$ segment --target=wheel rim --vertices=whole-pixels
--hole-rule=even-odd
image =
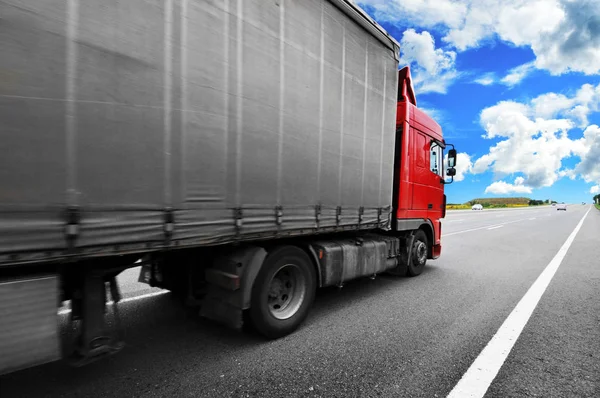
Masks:
[[[296,313],[304,301],[307,283],[306,278],[298,266],[294,264],[286,264],[279,268],[270,280],[267,300],[267,304],[270,314],[277,319],[281,320],[290,318]]]
[[[414,251],[414,254],[418,264],[421,265],[425,263],[426,262],[427,254],[427,249],[426,245],[423,241],[417,240],[419,241],[416,241],[413,247]]]

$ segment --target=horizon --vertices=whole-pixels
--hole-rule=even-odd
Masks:
[[[545,202],[546,200],[550,202],[546,204],[551,204],[552,202],[570,204],[579,204],[585,202],[585,204],[594,204],[593,200],[583,200],[579,202],[573,202],[559,201],[551,198],[547,198],[541,199],[542,198],[522,197],[513,197],[509,196],[505,197],[503,196],[501,197],[498,196],[494,197],[479,197],[468,200],[464,202],[452,202],[448,201],[446,205],[464,205],[469,204],[469,202],[477,201],[478,202],[483,202],[487,200],[496,200],[500,199],[504,200],[517,199],[523,199],[541,201]],[[534,206],[539,206],[538,204]]]

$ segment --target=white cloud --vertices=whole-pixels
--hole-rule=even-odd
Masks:
[[[486,86],[494,84],[496,82],[496,78],[494,74],[492,73],[487,73],[474,80],[475,83]]]
[[[514,184],[511,184],[504,181],[497,181],[488,186],[485,190],[485,193],[499,194],[522,193],[531,193],[533,188],[523,185],[524,179],[521,177],[517,177],[514,182]]]
[[[487,132],[487,138],[505,138],[491,148],[489,153],[476,160],[473,169],[473,173],[480,173],[491,169],[499,179],[520,172],[525,174],[525,185],[536,188],[551,186],[558,178],[557,173],[562,166],[562,159],[571,155],[571,142],[565,134],[572,126],[571,122],[567,120],[553,119],[547,120],[539,118],[532,120],[529,116],[529,110],[525,105],[512,102],[502,102],[497,105],[484,110],[481,115],[481,122]]]
[[[418,33],[413,29],[409,29],[404,32],[400,42],[401,50],[401,64],[406,64],[411,65],[413,76],[413,83],[417,92],[422,93],[430,92],[445,93],[448,87],[458,76],[455,66],[456,53],[453,51],[448,51],[438,48],[436,50],[434,39],[429,32],[425,31]]]
[[[456,26],[460,25],[469,6],[464,1],[460,2],[449,0],[356,0],[360,6],[368,6],[373,8],[375,12],[375,18],[379,20],[398,21],[407,22],[408,17],[414,26],[415,24],[427,27],[433,27],[439,24],[445,24],[451,26]]]
[[[592,112],[596,112],[600,110],[600,85],[595,87],[589,84],[584,84],[576,93],[573,97],[568,97],[562,94],[550,93],[541,95],[534,99],[532,102],[536,116],[544,118],[552,118],[558,116],[563,116],[577,121],[580,127],[584,127],[588,125],[588,121],[587,116]]]
[[[566,177],[573,179],[580,175],[586,182],[600,183],[600,127],[593,125],[586,127],[582,138],[573,139],[568,136],[568,132],[577,125],[587,121],[587,115],[598,107],[600,84],[596,87],[585,85],[572,96],[550,93],[541,95],[527,103],[504,101],[483,110],[480,116],[480,122],[486,131],[485,139],[501,139],[498,143],[491,147],[488,153],[475,160],[470,173],[477,174],[491,170],[497,179],[502,179],[520,172],[523,176],[516,179],[513,185],[500,180],[489,187],[491,193],[511,190],[515,192],[525,192],[531,189],[552,186],[559,178]],[[572,156],[578,156],[582,161],[572,170],[562,168],[562,160]]]
[[[577,177],[577,175],[574,170],[570,169],[563,169],[565,170],[561,170],[557,173],[559,178],[567,177],[568,178],[572,180],[575,180]]]
[[[575,168],[575,172],[581,175],[586,182],[600,183],[600,127],[596,125],[590,125],[584,132],[583,138],[578,142],[582,145],[578,149],[582,160]]]
[[[593,194],[599,194],[600,192],[600,185],[595,185],[590,188],[590,193]]]
[[[503,78],[499,81],[504,84],[511,87],[518,84],[528,75],[535,69],[533,61],[532,63],[527,63],[514,68],[510,70],[508,74]]]
[[[555,29],[533,41],[531,46],[536,55],[536,66],[541,69],[546,69],[555,75],[571,71],[583,72],[588,75],[600,73],[600,9],[597,0],[561,0],[563,15]]]
[[[519,46],[525,46],[531,48],[535,55],[535,68],[547,70],[556,75],[571,71],[581,72],[589,75],[600,73],[600,8],[597,0],[532,0],[526,2],[522,0],[358,0],[359,4],[372,10],[376,19],[394,22],[401,26],[418,25],[430,29],[436,29],[444,33],[443,40],[461,51],[479,46],[484,42],[498,39]]]
[[[539,96],[532,100],[532,104],[536,115],[543,118],[551,118],[568,109],[573,109],[574,98],[569,98],[562,94],[548,93]]]

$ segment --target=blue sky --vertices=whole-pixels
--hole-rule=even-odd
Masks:
[[[570,203],[589,202],[600,189],[600,0],[354,0],[401,44],[401,66],[411,65],[418,104],[437,120],[443,128],[447,142],[455,144],[459,152],[458,181],[447,187],[448,202],[461,203],[477,197],[525,196],[536,199],[551,199]]]

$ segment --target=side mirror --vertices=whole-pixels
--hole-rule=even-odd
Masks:
[[[456,174],[456,169],[454,167],[450,167],[447,171],[447,175],[451,177],[454,177]]]
[[[450,149],[448,153],[448,167],[451,169],[455,167],[456,165],[456,161],[457,153],[455,149]]]

